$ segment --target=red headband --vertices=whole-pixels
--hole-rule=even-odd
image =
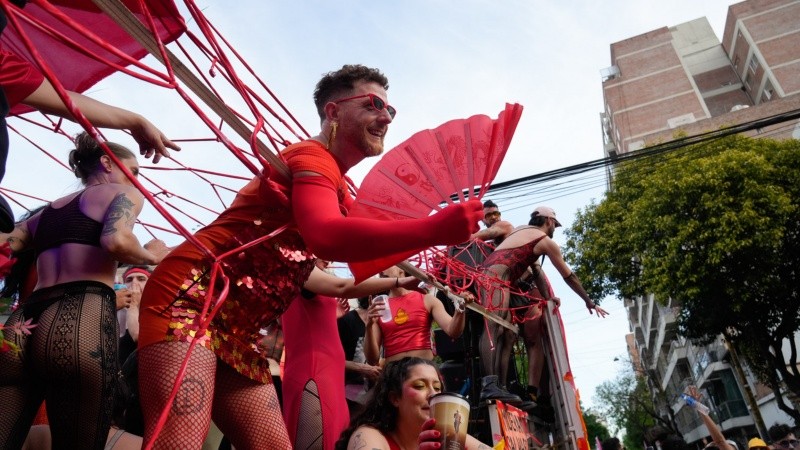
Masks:
[[[138,267],[134,267],[125,271],[123,275],[123,283],[131,273],[140,273],[148,277],[148,279],[151,275],[151,272],[145,269]]]

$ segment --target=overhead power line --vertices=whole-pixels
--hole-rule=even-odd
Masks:
[[[517,190],[524,187],[528,187],[567,177],[574,176],[599,169],[618,165],[625,162],[658,156],[676,150],[692,145],[715,140],[728,136],[766,127],[800,118],[800,108],[787,112],[695,135],[679,138],[639,150],[612,157],[607,157],[562,168],[493,184],[488,188],[488,192],[494,195]],[[604,185],[596,181],[586,183],[591,189]]]

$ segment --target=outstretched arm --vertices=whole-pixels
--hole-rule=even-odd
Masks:
[[[720,429],[710,416],[696,407],[695,410],[708,430],[713,441],[719,450],[735,450],[728,442]],[[694,398],[696,402],[700,402],[701,396],[695,385],[689,385],[686,390],[686,394]]]
[[[162,156],[169,157],[168,148],[180,151],[180,147],[165,137],[163,133],[143,116],[124,109],[112,106],[98,101],[79,93],[68,91],[70,98],[74,104],[94,126],[98,127],[129,130],[139,145],[141,154],[148,158],[154,155],[153,162],[157,163]],[[74,120],[70,112],[50,82],[46,78],[41,85],[21,102],[43,112]]]
[[[392,278],[370,278],[356,285],[353,278],[340,278],[329,274],[315,267],[307,280],[304,284],[304,288],[317,294],[333,297],[348,298],[355,298],[387,291],[398,286],[404,287],[411,284],[415,286],[419,282],[415,277]]]
[[[389,221],[344,217],[339,209],[337,193],[330,181],[311,172],[294,173],[292,196],[292,206],[294,218],[309,249],[322,259],[350,262],[365,261],[397,253],[419,250],[436,245],[449,245],[464,242],[477,227],[477,222],[482,216],[482,203],[476,200],[450,206],[427,218]]]
[[[595,304],[583,287],[579,279],[569,267],[564,260],[559,247],[552,239],[544,238],[536,245],[536,249],[546,254],[551,261],[553,265],[558,271],[564,279],[565,283],[579,296],[584,300],[586,307],[591,314],[594,309],[599,317],[603,317],[609,313]]]
[[[472,234],[470,238],[473,239],[477,239],[485,241],[500,238],[504,238],[511,234],[514,227],[509,221],[498,221],[489,227]]]

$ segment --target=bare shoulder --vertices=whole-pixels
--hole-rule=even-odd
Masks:
[[[112,183],[113,184],[108,184],[110,191],[119,194],[124,194],[131,197],[136,198],[142,198],[144,197],[141,191],[136,187],[131,185]]]
[[[116,183],[109,183],[87,188],[81,200],[82,207],[85,203],[100,204],[109,204],[119,197],[124,197],[133,202],[142,202],[144,198],[143,194],[135,186]]]
[[[380,431],[370,426],[363,425],[357,428],[353,433],[348,443],[347,450],[389,450],[389,445],[387,440]]]
[[[513,231],[514,230],[514,226],[509,222],[504,220],[501,220],[492,225],[493,228],[497,228],[507,232],[509,233]]]
[[[423,300],[427,310],[430,311],[436,306],[441,304],[441,302],[430,292],[426,292],[428,293],[423,294]]]

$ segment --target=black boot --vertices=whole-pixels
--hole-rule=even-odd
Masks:
[[[510,393],[501,387],[498,383],[498,377],[495,375],[484,376],[482,380],[482,387],[480,395],[480,401],[491,400],[497,400],[514,405],[518,405],[522,403],[522,399],[518,396]]]

